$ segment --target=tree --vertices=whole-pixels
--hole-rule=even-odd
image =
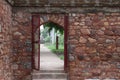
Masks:
[[[49,22],[45,24],[44,25],[45,28],[48,27],[48,31],[50,34],[50,31],[54,28],[56,33],[59,32],[61,34],[65,33],[64,32],[63,27],[53,22]]]
[[[58,34],[63,35],[64,31],[63,27],[53,22],[49,22],[43,25],[45,26],[43,27],[48,28],[49,35],[50,33],[54,28],[56,33],[57,33],[56,38],[56,49],[59,49],[58,44],[59,46],[58,37],[59,39],[58,35],[60,35]]]

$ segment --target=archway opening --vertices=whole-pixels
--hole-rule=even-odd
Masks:
[[[41,25],[40,28],[40,34],[41,32],[40,39],[40,70],[64,70],[64,31],[63,27],[53,22],[49,21],[50,22],[47,22]]]
[[[68,68],[67,61],[68,61],[67,58],[67,34],[68,20],[68,16],[64,15],[52,14],[41,15],[37,14],[32,16],[32,61],[33,75],[33,80],[35,79],[48,79],[48,75],[49,75],[49,79],[58,79],[56,78],[63,79],[67,79],[67,73],[66,73]],[[56,57],[54,60],[53,57],[50,58],[51,55],[56,56]],[[53,51],[50,55],[48,52],[48,51]],[[46,33],[47,35],[46,34],[43,38],[43,34]],[[53,50],[46,50],[44,49],[49,49],[49,48]],[[46,32],[42,32],[42,31],[46,30]],[[54,34],[54,37],[50,35]],[[55,52],[57,52],[58,53],[54,53],[55,50]],[[46,26],[45,27],[45,28],[42,27]],[[41,28],[42,30],[39,29]],[[46,40],[44,39],[47,38]],[[46,47],[45,45],[46,42]],[[46,54],[48,55],[43,55]],[[60,55],[59,53],[60,51]],[[56,59],[57,57],[57,61]],[[61,37],[63,38],[60,38]],[[51,59],[48,59],[49,58]],[[40,74],[42,75],[39,75]],[[37,78],[36,77],[37,75]]]

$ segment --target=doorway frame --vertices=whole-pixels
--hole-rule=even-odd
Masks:
[[[38,18],[39,17],[41,16],[37,14],[32,14],[32,22],[31,20],[32,26],[32,31],[31,36],[32,34],[32,40],[31,38],[32,42],[32,54],[31,58],[32,62],[31,67],[32,65],[32,69],[39,70],[40,70],[40,45],[39,45],[38,49],[39,47],[38,56],[38,69],[35,68],[35,59],[34,58],[35,54],[34,56],[35,52],[34,49],[35,51],[34,47],[34,43],[35,43],[34,39],[34,35],[35,31],[39,28],[40,24],[40,18]],[[37,23],[35,27],[34,24],[34,17],[37,17],[38,23]],[[40,36],[39,37],[40,33],[40,28],[39,31],[39,35],[38,36],[40,40]],[[40,44],[40,41],[39,39],[38,44]],[[35,22],[36,22],[36,21],[35,20]]]
[[[68,48],[67,46],[68,42],[67,44],[68,38],[68,33],[69,19],[69,15],[67,14],[63,14],[64,16],[64,71],[67,72],[68,70],[68,52],[67,48]],[[40,22],[40,18],[41,13],[36,13],[34,14],[33,12],[32,17],[32,57],[31,55],[32,59],[32,69],[36,68],[35,67],[34,54],[34,29],[37,28],[35,29],[40,28],[41,22],[40,24],[41,20]],[[33,23],[34,25],[33,21],[34,23],[33,18],[35,16],[37,16],[39,19],[38,18],[39,23],[37,27],[34,27]],[[38,54],[38,58],[39,60],[38,61],[39,69],[36,70],[40,70],[40,50]],[[52,14],[58,14],[58,15],[62,13],[46,13],[43,15]],[[39,47],[40,45],[40,40],[39,42]],[[43,13],[42,12],[42,14],[43,14]],[[40,36],[40,35],[39,34],[39,36]]]

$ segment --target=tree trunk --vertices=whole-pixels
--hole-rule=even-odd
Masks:
[[[56,36],[56,49],[59,49],[59,46],[58,39],[60,37]]]

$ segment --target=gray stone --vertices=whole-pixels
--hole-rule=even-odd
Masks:
[[[14,35],[21,35],[23,34],[19,32],[15,32]]]
[[[68,45],[68,53],[72,53],[74,48],[75,48],[75,45]]]
[[[97,33],[99,35],[104,35],[104,31],[100,30],[98,30]]]
[[[32,47],[31,42],[30,40],[26,40],[25,45],[30,47],[31,45]]]
[[[117,68],[120,69],[120,65],[117,65]]]
[[[31,68],[31,63],[29,62],[25,62],[24,64],[24,68],[27,69],[31,69],[32,67]]]
[[[26,52],[31,52],[32,50],[32,48],[28,47],[26,47]]]
[[[117,39],[116,41],[116,45],[119,46],[120,46],[120,39]]]
[[[18,69],[18,65],[17,64],[13,64],[12,67],[13,70]]]
[[[119,35],[120,37],[120,28],[114,30],[115,35]]]
[[[84,60],[85,59],[83,55],[79,55],[78,58],[80,60]]]
[[[75,57],[73,55],[69,54],[69,61],[74,61],[75,59]]]
[[[17,54],[18,52],[18,50],[14,48],[13,47],[12,52],[13,54]]]
[[[112,40],[108,39],[107,38],[106,43],[112,43],[116,41]]]

